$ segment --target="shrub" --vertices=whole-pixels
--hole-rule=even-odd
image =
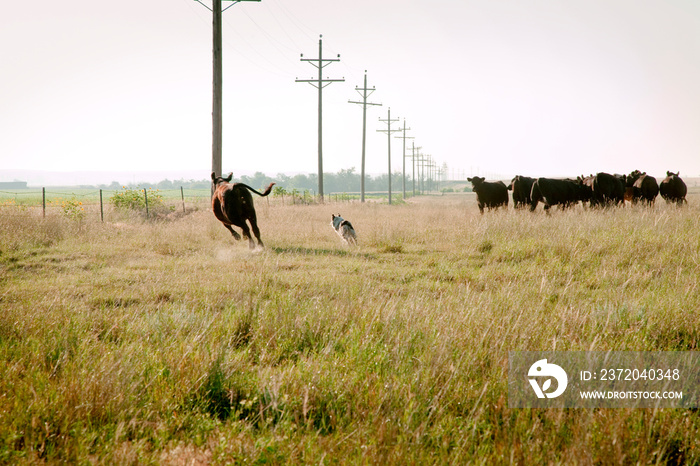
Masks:
[[[273,188],[272,195],[275,197],[282,197],[289,194],[285,189],[284,187],[280,186],[276,186]]]
[[[123,187],[121,191],[117,191],[111,196],[110,201],[115,208],[125,210],[142,210],[146,208],[146,197],[143,189],[134,189]],[[149,209],[155,208],[163,206],[163,199],[159,191],[149,188],[147,191]]]
[[[61,202],[61,206],[64,216],[70,219],[81,224],[85,216],[85,211],[82,202],[78,201],[74,198],[69,199],[71,200],[65,200]]]

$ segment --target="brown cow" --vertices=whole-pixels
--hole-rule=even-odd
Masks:
[[[245,221],[248,221],[260,246],[264,247],[258,227],[251,191],[261,196],[269,195],[275,182],[270,184],[263,193],[261,193],[242,183],[231,183],[232,172],[225,178],[216,176],[213,171],[211,175],[214,189],[212,200],[212,209],[217,219],[229,230],[236,240],[242,239],[240,235],[230,227],[233,225],[242,228],[243,237],[248,239],[250,249],[255,249],[256,245],[250,234],[250,230]]]

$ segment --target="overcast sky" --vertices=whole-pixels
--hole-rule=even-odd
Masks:
[[[495,175],[570,176],[601,171],[627,173],[636,168],[661,177],[667,169],[700,177],[700,3],[696,0],[505,0],[413,1],[266,0],[239,3],[224,13],[223,169],[237,174],[317,171],[317,91],[294,78],[312,78],[317,70],[299,57],[317,58],[319,34],[323,34],[324,57],[341,57],[324,69],[324,76],[347,80],[324,88],[324,169],[330,172],[353,167],[360,169],[362,118],[361,106],[347,103],[360,97],[354,88],[362,85],[364,69],[376,91],[369,99],[384,106],[368,108],[367,172],[386,172],[387,138],[378,118],[404,118],[417,145],[451,170]],[[38,3],[6,2],[0,16],[0,168],[72,171],[150,171],[191,170],[195,178],[206,178],[211,170],[211,12],[194,0],[124,0],[108,3],[83,0]],[[392,139],[392,168],[401,167],[401,139]]]

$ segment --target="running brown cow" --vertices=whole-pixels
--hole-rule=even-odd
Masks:
[[[687,186],[679,176],[679,173],[674,173],[667,170],[667,177],[661,182],[659,187],[661,196],[669,203],[676,202],[679,206],[686,202]]]
[[[213,171],[211,175],[214,189],[212,200],[212,207],[215,217],[229,230],[236,240],[242,239],[240,235],[232,229],[232,225],[242,229],[243,237],[248,239],[250,249],[255,249],[256,245],[250,234],[250,230],[246,222],[248,222],[260,246],[264,247],[258,226],[251,192],[255,193],[260,196],[265,196],[269,195],[275,182],[270,184],[263,193],[261,193],[242,183],[231,183],[232,173],[225,177],[217,177]]]

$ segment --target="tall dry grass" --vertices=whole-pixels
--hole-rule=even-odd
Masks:
[[[266,250],[250,252],[246,242],[236,242],[205,208],[178,219],[147,222],[137,218],[76,226],[66,219],[14,218],[0,228],[0,460],[5,462],[188,463],[469,463],[698,463],[699,420],[695,410],[510,410],[507,398],[507,355],[511,350],[696,350],[698,334],[700,238],[697,194],[683,210],[659,204],[653,209],[635,208],[537,213],[510,211],[479,215],[471,196],[422,197],[394,207],[379,203],[294,206],[255,200]],[[345,247],[329,225],[331,213],[342,214],[357,228],[359,247]]]

